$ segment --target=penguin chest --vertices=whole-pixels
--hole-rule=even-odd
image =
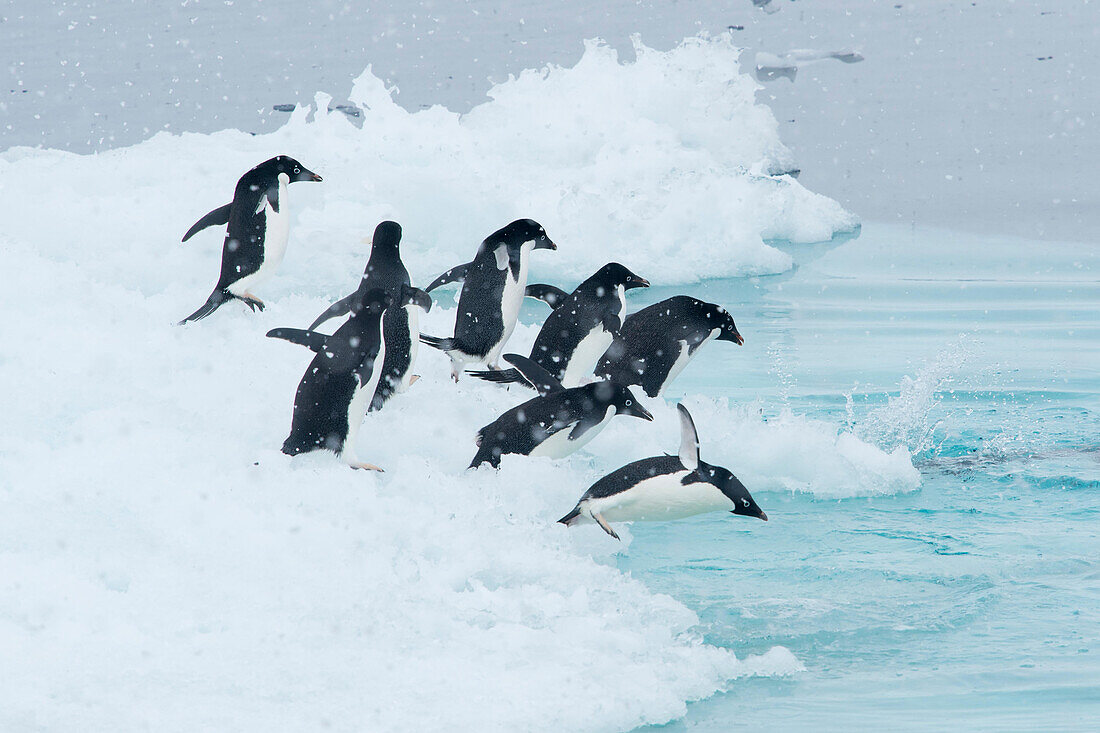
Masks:
[[[608,406],[601,422],[591,427],[575,440],[570,440],[569,436],[576,423],[572,423],[547,438],[532,450],[529,455],[534,456],[543,456],[556,459],[568,456],[588,443],[605,428],[616,413],[614,407]]]
[[[614,336],[611,332],[605,330],[601,324],[597,324],[595,328],[590,331],[580,340],[569,359],[561,379],[562,385],[567,388],[581,385],[586,377],[592,374],[599,360],[612,344]]]
[[[588,499],[586,509],[594,513],[599,513],[608,521],[664,521],[678,519],[714,511],[728,511],[733,509],[733,503],[714,485],[703,482],[695,482],[685,485],[680,482],[688,473],[685,469],[673,473],[648,478],[613,496]]]
[[[355,445],[358,432],[375,393],[382,371],[386,349],[384,339],[380,339],[379,351],[374,361],[372,370],[369,376],[364,382],[358,374],[356,378],[356,386],[348,405],[347,418],[347,435],[343,448],[342,454],[350,463],[355,461]]]
[[[287,203],[287,184],[283,182],[281,174],[278,190],[279,211],[275,211],[266,195],[262,197],[257,215],[264,217],[264,234],[261,246],[260,265],[256,271],[232,283],[228,288],[231,293],[238,296],[244,295],[248,290],[271,277],[278,268],[284,257],[289,239],[289,215]]]
[[[706,337],[693,348],[684,339],[678,342],[680,349],[679,353],[671,366],[667,375],[661,387],[662,392],[683,370],[699,350],[703,346],[714,338],[720,331],[720,329],[713,329],[707,337]]]
[[[494,345],[492,357],[489,361],[494,361],[504,343],[508,340],[515,327],[523,300],[528,277],[529,259],[531,245],[524,245],[521,251],[518,273],[514,278],[510,267],[504,271],[505,279],[501,303],[501,316],[503,327],[500,341]]]

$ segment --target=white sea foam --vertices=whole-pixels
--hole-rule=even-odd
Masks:
[[[359,80],[355,99],[368,107],[359,130],[337,112],[308,122],[302,109],[276,134],[159,135],[141,145],[91,156],[19,148],[0,155],[0,248],[8,277],[0,293],[5,322],[0,366],[5,395],[0,423],[0,658],[22,660],[0,689],[0,727],[64,729],[488,729],[607,730],[669,720],[741,675],[796,673],[801,665],[782,647],[749,660],[700,642],[694,613],[607,565],[616,542],[554,525],[594,478],[647,449],[674,451],[675,413],[666,405],[657,426],[621,417],[586,450],[563,462],[506,460],[502,471],[466,472],[476,429],[530,394],[469,380],[452,386],[443,355],[422,348],[419,382],[364,424],[357,453],[387,473],[352,472],[329,456],[286,457],[277,450],[288,429],[294,388],[312,354],[261,335],[272,326],[301,326],[356,284],[367,254],[359,239],[385,216],[405,224],[404,252],[419,281],[469,256],[482,236],[517,215],[544,222],[561,251],[536,253],[536,279],[576,278],[615,257],[654,279],[689,280],[705,262],[708,275],[779,271],[788,257],[762,243],[762,235],[816,240],[855,220],[792,180],[760,175],[786,161],[769,111],[752,102],[753,83],[737,73],[736,52],[725,40],[693,39],[666,55],[639,46],[639,61],[620,65],[610,50],[592,43],[578,67],[530,72],[493,90],[493,100],[463,117],[439,108],[407,114],[369,74]],[[261,294],[269,308],[255,315],[233,302],[204,322],[180,329],[171,324],[203,301],[215,279],[220,236],[208,231],[182,246],[175,239],[201,214],[227,201],[237,175],[280,151],[295,155],[327,180],[290,188],[291,243],[283,269]],[[751,485],[824,491],[898,470],[893,457],[795,418],[776,424],[696,401],[705,442],[733,436],[761,449],[732,465]],[[425,332],[444,333],[454,311],[439,307],[423,320]],[[811,455],[841,449],[832,462],[795,461],[810,441]],[[516,350],[533,338],[534,328],[521,327]]]

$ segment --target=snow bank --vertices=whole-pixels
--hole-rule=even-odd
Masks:
[[[443,355],[422,348],[419,384],[365,424],[358,453],[388,470],[383,476],[350,471],[325,455],[291,460],[277,451],[289,425],[293,391],[311,353],[262,336],[272,326],[302,325],[357,283],[368,249],[358,241],[385,217],[405,225],[404,252],[419,282],[468,256],[486,233],[518,215],[544,222],[561,251],[537,254],[536,279],[575,279],[614,257],[660,283],[714,275],[781,271],[790,261],[760,237],[823,238],[854,221],[833,203],[807,192],[794,180],[759,175],[786,162],[770,112],[756,104],[727,41],[693,39],[666,55],[639,46],[637,63],[619,65],[610,49],[592,43],[578,67],[529,72],[494,89],[491,100],[464,117],[439,109],[407,114],[368,73],[357,84],[355,100],[368,107],[360,130],[340,114],[299,112],[276,134],[159,135],[141,145],[92,156],[22,149],[0,154],[0,252],[9,276],[0,292],[5,337],[0,352],[0,506],[0,658],[21,661],[0,690],[0,728],[106,729],[608,730],[666,721],[743,675],[796,673],[799,661],[781,648],[747,661],[700,641],[693,612],[609,567],[618,545],[601,535],[568,531],[554,523],[596,477],[625,461],[673,447],[675,412],[663,405],[657,429],[622,418],[586,452],[563,462],[506,460],[502,472],[465,472],[476,429],[529,394],[469,380],[450,385]],[[171,325],[202,302],[216,278],[220,236],[207,231],[184,246],[176,240],[201,214],[227,201],[237,175],[279,151],[292,154],[325,176],[325,183],[291,188],[292,242],[281,274],[259,292],[269,309],[257,315],[234,303],[192,328]],[[696,402],[705,442],[721,441],[720,422],[742,440],[773,447],[740,463],[715,450],[708,457],[736,469],[753,489],[789,486],[776,472],[814,491],[841,484],[844,472],[895,471],[893,458],[866,446],[846,446],[823,479],[813,461],[787,466],[817,427],[780,428],[730,411],[707,414]],[[425,319],[425,331],[443,333],[455,314],[441,306]],[[816,452],[834,450],[840,439],[822,434]],[[535,336],[529,325],[518,330],[516,351]]]

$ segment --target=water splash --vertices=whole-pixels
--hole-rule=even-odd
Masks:
[[[935,360],[921,367],[915,377],[902,376],[899,395],[888,397],[886,404],[870,411],[854,428],[857,436],[886,450],[904,447],[914,456],[929,455],[935,453],[937,431],[943,426],[944,420],[935,416],[937,406],[941,403],[944,391],[952,393],[958,375],[973,356],[973,348],[964,335],[937,356]]]

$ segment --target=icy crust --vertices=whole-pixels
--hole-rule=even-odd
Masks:
[[[681,717],[687,701],[706,697],[742,676],[794,674],[802,667],[784,648],[744,660],[698,640],[694,613],[615,570],[606,560],[620,546],[598,533],[574,533],[553,522],[572,505],[593,475],[591,454],[567,462],[506,460],[503,472],[465,472],[475,429],[526,394],[470,380],[450,385],[444,357],[428,350],[418,370],[425,378],[364,426],[358,453],[388,469],[384,475],[351,471],[328,455],[289,458],[276,450],[289,425],[292,394],[311,352],[261,335],[270,325],[302,322],[326,304],[324,299],[289,297],[271,302],[263,315],[225,312],[195,328],[171,327],[178,292],[152,297],[92,278],[71,263],[51,261],[4,237],[0,245],[15,277],[0,292],[0,306],[8,316],[3,353],[0,377],[9,388],[0,440],[0,658],[22,660],[0,691],[0,728],[82,729],[385,730],[434,729],[617,730]],[[41,282],[63,296],[42,298]]]
[[[777,273],[791,268],[791,258],[763,240],[820,241],[856,226],[858,220],[832,200],[808,191],[791,176],[775,175],[796,165],[779,139],[772,111],[755,101],[756,82],[740,71],[739,50],[725,37],[688,39],[669,52],[656,52],[635,39],[636,61],[622,61],[607,45],[590,40],[578,65],[527,71],[491,89],[490,99],[463,116],[439,107],[409,113],[394,102],[389,89],[368,70],[357,80],[350,98],[363,108],[360,129],[341,111],[327,112],[331,97],[320,93],[312,109],[299,108],[279,131],[258,136],[231,130],[209,135],[161,133],[136,146],[90,156],[20,148],[0,153],[3,210],[28,213],[47,200],[64,217],[9,216],[4,228],[17,241],[35,242],[46,253],[77,249],[99,264],[104,280],[129,282],[149,295],[184,277],[198,290],[214,285],[209,260],[220,244],[219,236],[203,232],[184,247],[171,246],[200,215],[229,201],[234,181],[248,168],[276,153],[289,153],[326,178],[322,185],[298,184],[291,188],[292,244],[278,278],[263,290],[324,294],[363,265],[363,238],[384,217],[402,222],[410,270],[420,282],[471,256],[481,238],[515,217],[533,217],[545,226],[561,250],[538,258],[533,274],[577,283],[613,256],[656,283],[687,283],[703,278]],[[104,261],[95,242],[106,242],[123,257]],[[152,253],[163,266],[152,272],[146,266]]]

